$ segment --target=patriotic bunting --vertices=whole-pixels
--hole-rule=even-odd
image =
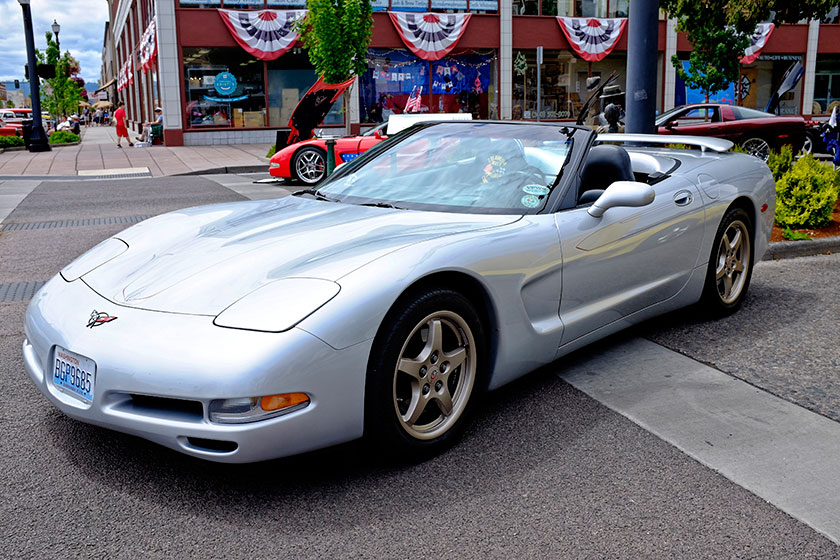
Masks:
[[[751,37],[750,45],[745,51],[744,56],[740,59],[741,64],[749,64],[755,61],[758,57],[761,50],[763,49],[775,27],[773,23],[758,23],[755,33]]]
[[[248,52],[257,58],[263,60],[275,60],[287,52],[297,40],[299,35],[293,25],[296,20],[304,18],[307,10],[297,10],[285,11],[268,9],[259,11],[242,11],[218,9],[220,16],[237,43]]]
[[[156,17],[153,17],[142,36],[139,51],[140,64],[142,72],[148,70],[154,63],[157,49],[156,30]]]
[[[627,25],[627,18],[590,18],[556,17],[561,29],[574,51],[583,59],[590,62],[596,62],[602,60],[613,50]]]
[[[117,91],[120,91],[128,86],[128,85],[133,84],[134,79],[133,56],[133,51],[128,57],[120,69],[118,75]]]
[[[403,42],[416,56],[424,60],[431,61],[439,60],[448,54],[456,45],[465,31],[471,15],[463,13],[454,14],[389,12],[390,17]]]

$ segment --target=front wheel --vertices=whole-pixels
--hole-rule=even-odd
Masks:
[[[769,158],[770,152],[770,147],[767,141],[761,138],[754,137],[752,138],[747,138],[741,142],[741,147],[748,153],[766,162]]]
[[[294,156],[293,167],[294,174],[297,180],[309,185],[313,185],[319,182],[325,177],[326,169],[326,156],[323,150],[317,147],[309,146],[298,151]]]
[[[483,363],[484,336],[481,320],[468,299],[454,291],[439,289],[424,292],[398,305],[389,314],[375,338],[368,367],[365,404],[366,436],[382,446],[383,450],[399,458],[420,459],[438,452],[455,440],[463,429],[472,406]]]
[[[750,216],[741,208],[731,208],[727,212],[720,224],[716,235],[710,259],[702,300],[703,309],[716,316],[724,316],[733,313],[742,305],[746,295],[751,276],[753,261],[751,233],[752,229]]]

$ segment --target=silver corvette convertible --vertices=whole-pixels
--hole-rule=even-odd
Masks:
[[[421,458],[455,441],[480,393],[503,385],[586,344],[658,314],[700,302],[704,310],[721,315],[733,312],[744,302],[753,264],[768,247],[775,206],[774,182],[766,165],[752,156],[726,152],[732,143],[714,138],[667,137],[663,140],[695,149],[670,149],[655,135],[596,135],[588,129],[551,124],[499,122],[422,123],[395,135],[339,169],[319,187],[274,200],[218,204],[172,212],[147,220],[101,243],[64,268],[37,293],[26,312],[25,368],[37,388],[65,414],[81,421],[133,434],[197,457],[224,462],[249,462],[289,455],[365,437],[400,457]]]

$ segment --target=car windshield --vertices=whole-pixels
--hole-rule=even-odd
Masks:
[[[375,148],[345,171],[328,180],[317,190],[321,195],[342,202],[452,212],[534,214],[544,207],[570,152],[575,129],[550,125],[536,125],[505,123],[449,122],[423,125],[410,129]]]
[[[385,133],[385,129],[388,123],[386,122],[380,124],[375,127],[368,130],[361,134],[361,136],[374,136],[376,133],[378,131],[383,134]]]

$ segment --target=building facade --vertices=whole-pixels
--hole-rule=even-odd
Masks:
[[[586,78],[617,73],[623,91],[627,57],[627,31],[620,35],[602,60],[586,61],[562,31],[557,17],[627,18],[628,0],[374,0],[374,28],[368,55],[368,71],[354,82],[347,112],[337,102],[323,126],[344,128],[346,118],[354,131],[402,110],[413,91],[421,95],[421,111],[471,111],[479,119],[571,119],[587,96]],[[165,144],[184,145],[274,142],[277,130],[287,127],[292,109],[318,78],[303,48],[293,40],[275,59],[237,39],[233,24],[225,23],[223,9],[253,37],[262,29],[281,29],[275,19],[305,8],[305,0],[109,0],[111,18],[103,45],[102,85],[114,79],[115,95],[126,102],[129,122],[138,129],[143,121],[153,120],[154,107],[163,107]],[[774,27],[753,61],[742,65],[740,84],[716,95],[717,99],[763,110],[790,64],[800,60],[806,73],[795,89],[783,97],[779,111],[790,114],[824,115],[840,97],[840,29],[836,9],[826,20]],[[674,53],[687,60],[691,47],[684,36],[676,33],[674,23],[662,15],[659,22],[657,108],[662,111],[698,98],[681,83],[670,61]],[[422,55],[405,40],[394,14],[409,14],[432,21],[440,18],[425,15],[451,16],[470,15],[452,49],[436,58]],[[537,109],[537,47],[544,48],[539,82],[540,104]],[[278,10],[281,15],[271,14],[255,19],[262,10]]]

